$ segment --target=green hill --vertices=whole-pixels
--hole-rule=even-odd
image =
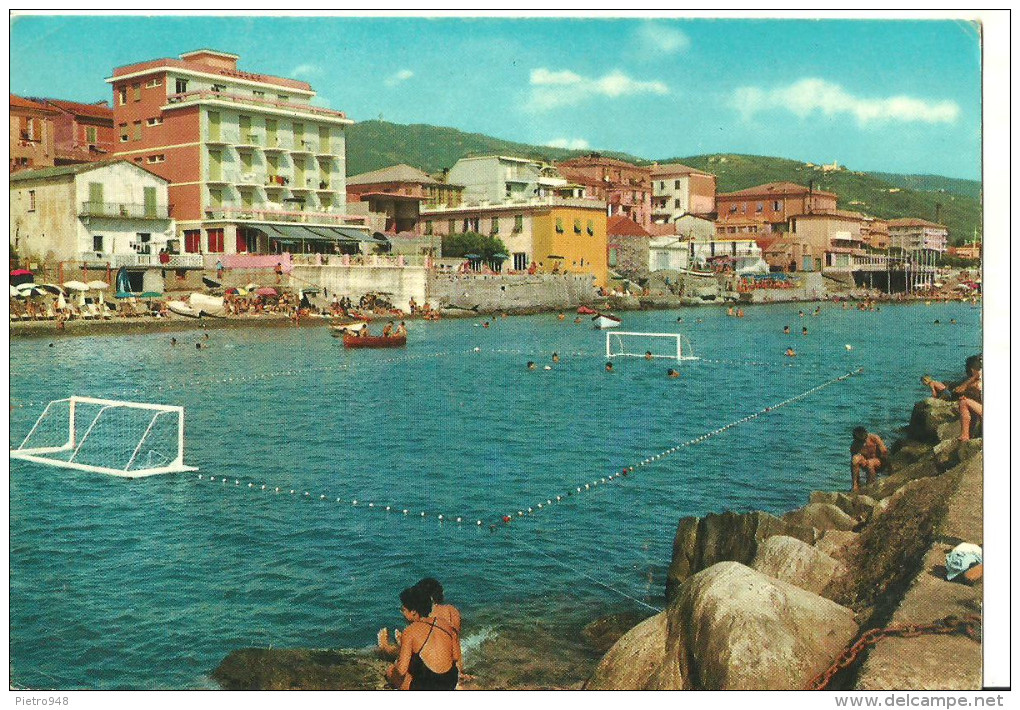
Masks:
[[[883,218],[916,217],[941,222],[950,228],[950,241],[959,243],[982,234],[979,182],[940,177],[857,172],[845,168],[826,172],[819,166],[780,158],[731,154],[714,154],[663,159],[656,162],[680,162],[717,175],[719,192],[727,192],[775,181],[790,181],[805,185],[813,180],[815,188],[837,193],[841,209],[858,211]],[[470,155],[506,154],[550,161],[560,161],[590,153],[590,149],[572,150],[519,143],[476,133],[466,133],[453,128],[421,124],[405,125],[373,120],[353,124],[347,131],[347,174],[353,175],[404,162],[433,174],[450,167],[460,158]],[[650,164],[650,160],[624,153],[602,150],[602,154],[640,164]]]
[[[950,230],[950,242],[959,243],[973,238],[975,232],[981,237],[981,204],[978,198],[959,194],[919,191],[903,187],[872,174],[844,169],[826,172],[819,166],[780,158],[729,154],[714,154],[670,159],[662,162],[678,162],[716,174],[718,192],[729,192],[772,181],[789,181],[804,185],[813,182],[814,188],[838,194],[840,209],[857,211],[883,218],[916,217],[945,224]]]
[[[453,128],[419,124],[404,125],[375,120],[354,123],[347,130],[347,175],[354,175],[405,162],[429,173],[436,173],[453,165],[458,159],[470,155],[507,155],[550,161],[560,161],[587,154],[591,150],[572,150],[519,143],[476,133],[466,133]],[[633,162],[648,162],[624,153],[606,151],[605,155]]]

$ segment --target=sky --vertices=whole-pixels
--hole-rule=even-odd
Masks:
[[[307,80],[317,92],[316,103],[346,112],[352,119],[440,125],[526,143],[596,150],[615,150],[657,160],[709,153],[746,153],[822,163],[836,162],[855,170],[941,175],[970,179],[981,178],[981,54],[979,26],[962,20],[856,20],[664,18],[524,18],[407,17],[19,15],[10,24],[10,92],[90,102],[112,98],[107,78],[115,67],[208,47],[240,55],[238,69]]]

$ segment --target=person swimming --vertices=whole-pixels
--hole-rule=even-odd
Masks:
[[[534,361],[528,361],[527,364],[527,369],[530,370],[534,370],[536,369],[536,365]]]
[[[667,376],[671,378],[677,378],[681,375],[680,374],[676,369],[671,368],[667,370]]]
[[[608,372],[613,372],[614,370],[612,362],[607,362],[605,366],[605,371]]]

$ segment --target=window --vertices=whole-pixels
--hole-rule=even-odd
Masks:
[[[618,251],[616,247],[611,247],[608,251],[608,266],[613,267],[617,266],[618,262]]]
[[[498,234],[500,230],[499,219],[498,217],[492,217],[491,222],[491,234]]]
[[[780,201],[776,200],[773,204],[773,210],[779,212],[777,211],[782,211],[783,207],[783,203]]]
[[[448,222],[448,234],[452,234],[456,233],[456,220],[450,219]]]
[[[679,199],[675,199],[674,202],[674,208],[679,209],[681,206],[681,202]]]
[[[146,88],[153,88],[158,87],[162,85],[162,79],[158,77],[148,80],[145,85]]]
[[[28,211],[35,211],[36,207],[36,194],[35,190],[29,190],[28,192],[29,204]]]
[[[104,237],[101,235],[93,235],[92,239],[93,243],[93,251],[98,252],[103,252],[103,247]]]
[[[730,210],[729,210],[731,214],[735,214],[738,210],[738,208],[736,204],[734,204],[730,206]]]
[[[581,234],[582,230],[581,219],[575,219],[573,223],[573,229],[576,234]]]
[[[219,188],[209,188],[209,198],[210,206],[217,207],[222,206],[222,190]]]
[[[660,190],[665,190],[665,183],[664,181],[660,181]]]
[[[288,95],[278,95],[278,100],[282,102],[286,102],[290,100]]]
[[[96,144],[98,139],[97,131],[97,127],[93,126],[86,126],[86,139],[87,143],[92,144]]]
[[[123,123],[119,125],[120,131],[120,142],[127,142],[129,139],[129,135],[127,123]]]
[[[679,190],[681,187],[681,181],[679,180],[675,180],[674,185],[674,189]]]
[[[528,268],[527,254],[523,252],[515,252],[513,255],[513,269],[517,271],[522,271]]]
[[[521,233],[523,230],[523,215],[519,214],[514,216],[514,222],[513,233]]]
[[[127,87],[123,86],[118,89],[118,105],[125,105],[127,102]]]
[[[424,233],[427,237],[433,235],[434,231],[433,222],[430,220],[426,220],[424,227]]]
[[[149,126],[155,126],[163,124],[163,119],[160,117],[155,117],[147,119],[146,124]]]
[[[201,253],[201,245],[200,241],[201,237],[201,230],[184,230],[185,252],[188,253]]]
[[[758,202],[756,206],[756,212],[759,213],[763,212],[764,208],[764,203],[762,202]]]
[[[224,228],[218,228],[216,229],[207,229],[207,253],[222,253],[224,250]]]
[[[558,233],[563,233],[564,231],[563,221],[562,218],[557,217],[555,221],[555,231]]]
[[[253,90],[253,96],[257,98],[264,98],[265,96],[265,91]]]
[[[134,247],[137,254],[151,254],[151,233],[136,233],[136,240]]]
[[[146,158],[146,163],[153,164],[165,162],[166,159],[165,154],[158,154],[156,155],[151,155]]]
[[[588,220],[587,223],[587,231],[588,235],[593,236],[594,236],[594,227],[593,220]]]
[[[188,89],[188,81],[185,79],[177,78],[175,84],[176,93],[186,93]]]
[[[138,141],[142,139],[142,121],[137,121],[133,123],[134,130],[133,133],[133,140]]]
[[[135,102],[141,101],[142,96],[141,83],[134,83],[132,87],[133,98]]]
[[[225,92],[227,87],[221,84],[213,84],[211,88],[212,91],[218,93]]]

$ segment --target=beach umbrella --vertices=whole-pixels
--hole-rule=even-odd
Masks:
[[[10,297],[13,298],[17,298],[21,296],[20,292],[19,291],[15,286],[12,285],[8,288],[10,288]]]
[[[103,281],[99,280],[94,280],[87,283],[86,286],[91,290],[105,290],[109,288],[109,284]]]
[[[130,298],[134,297],[134,293],[123,291],[119,291],[114,295],[118,299]]]
[[[56,295],[61,295],[65,292],[59,286],[52,284],[38,284],[37,287],[51,294]]]
[[[39,288],[34,284],[28,283],[30,284],[23,284],[17,287],[17,290],[21,296],[26,298],[45,294],[46,292]]]
[[[154,292],[148,291],[150,292],[144,292],[137,297],[145,299],[160,298],[164,295],[158,292]]]
[[[28,282],[32,282],[34,279],[32,272],[24,269],[17,269],[10,272],[10,283],[13,285],[17,285]]]
[[[69,290],[83,292],[90,290],[90,288],[87,284],[80,281],[72,280],[63,283],[64,288]]]
[[[470,260],[478,260],[482,258],[480,255],[476,254],[467,254],[463,257]]]
[[[263,287],[258,289],[254,292],[258,295],[262,296],[273,297],[278,296],[277,290],[271,287]]]
[[[492,259],[505,260],[509,258],[509,255],[504,253],[496,253],[492,255]]]

